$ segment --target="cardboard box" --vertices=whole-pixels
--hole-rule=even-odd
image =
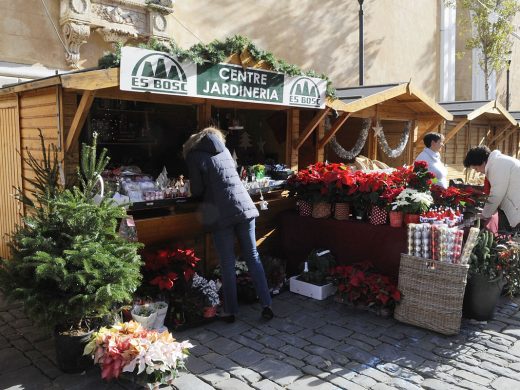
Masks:
[[[335,293],[336,287],[331,283],[321,286],[316,285],[302,281],[296,279],[299,276],[294,276],[290,278],[290,291],[308,297],[319,300],[323,300]]]

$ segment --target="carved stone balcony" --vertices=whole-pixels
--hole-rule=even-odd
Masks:
[[[168,22],[166,16],[173,12],[173,0],[60,0],[60,23],[67,47],[66,60],[72,68],[78,68],[80,59],[80,47],[89,40],[91,31],[95,31],[102,35],[104,41],[112,43],[121,42],[125,43],[130,38],[145,40],[154,37],[160,40],[168,39],[167,32]]]

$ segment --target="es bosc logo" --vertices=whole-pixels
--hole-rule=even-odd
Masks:
[[[295,82],[293,84],[290,91],[290,104],[294,104],[312,107],[320,107],[320,94],[319,89],[317,85],[314,81],[309,78],[305,77],[301,77]]]
[[[173,58],[165,54],[159,53],[152,53],[144,56],[136,63],[132,70],[131,83],[132,89],[137,90],[184,95],[188,95],[187,84],[187,78],[184,70],[179,62]]]

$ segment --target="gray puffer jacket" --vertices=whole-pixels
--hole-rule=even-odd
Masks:
[[[189,171],[190,187],[193,196],[203,196],[203,201],[201,205],[204,226],[210,231],[230,226],[258,216],[259,214],[252,200],[240,179],[233,159],[229,151],[216,134],[208,133],[195,143],[186,154],[186,159]]]

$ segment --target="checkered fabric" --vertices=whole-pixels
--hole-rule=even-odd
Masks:
[[[349,219],[350,212],[350,208],[348,203],[336,203],[334,209],[334,218],[338,220],[345,220]]]
[[[306,201],[299,201],[298,204],[299,212],[300,216],[311,216],[313,207],[311,203]]]

